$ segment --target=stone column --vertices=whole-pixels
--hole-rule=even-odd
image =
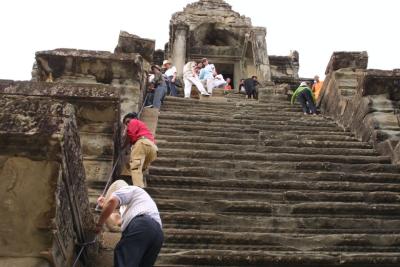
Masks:
[[[254,27],[253,30],[254,37],[253,40],[253,49],[255,56],[254,60],[255,60],[256,69],[259,80],[266,81],[271,81],[271,74],[269,60],[267,51],[266,38],[266,29],[263,27]]]
[[[172,57],[172,61],[173,65],[177,68],[177,74],[178,76],[182,76],[183,72],[183,68],[185,64],[186,58],[186,46],[188,30],[188,26],[187,25],[179,24],[181,25],[176,25],[176,29],[175,29],[173,46]]]

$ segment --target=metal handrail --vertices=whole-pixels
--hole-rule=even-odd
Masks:
[[[78,261],[80,257],[83,252],[83,251],[87,246],[95,244],[97,240],[96,241],[97,237],[96,236],[93,240],[85,243],[83,243],[77,244],[82,247],[81,248],[72,266],[73,267],[75,267],[78,262]]]

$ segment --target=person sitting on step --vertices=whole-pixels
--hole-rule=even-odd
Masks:
[[[157,157],[157,153],[158,149],[155,143],[155,139],[153,135],[144,123],[138,119],[137,113],[133,112],[125,115],[123,119],[123,123],[126,127],[124,135],[125,139],[123,147],[124,147],[130,143],[131,145],[130,163],[130,167],[133,185],[141,187],[145,187],[145,183],[143,177],[143,171],[149,167],[150,163],[154,161]]]
[[[201,95],[207,96],[211,95],[204,89],[203,85],[199,79],[198,75],[196,72],[197,63],[195,61],[191,61],[187,63],[186,63],[183,69],[183,78],[185,87],[184,88],[184,97],[186,98],[190,98],[192,85],[195,85],[198,90],[200,91]]]
[[[302,110],[303,108],[304,115],[310,114],[317,115],[316,110],[315,103],[315,99],[313,93],[309,87],[308,86],[306,82],[301,82],[300,86],[296,89],[292,96],[291,100],[291,104],[293,105],[295,98],[302,106]]]
[[[154,86],[154,93],[153,102],[151,106],[148,107],[153,107],[159,109],[161,108],[161,105],[165,96],[167,92],[167,85],[163,75],[161,72],[161,68],[157,65],[153,65],[152,67],[151,65],[151,71],[152,71],[154,75],[154,80],[153,78],[152,82]]]
[[[213,89],[222,86],[226,84],[226,82],[221,74],[218,74],[214,65],[215,64],[209,64],[208,60],[207,58],[203,58],[201,62],[202,62],[204,66],[201,70],[199,77],[206,85],[208,93],[212,96]]]
[[[224,87],[224,94],[228,94],[232,92],[231,79],[232,78],[227,78],[226,81],[226,85]]]
[[[175,66],[172,66],[172,65],[171,61],[167,60],[165,60],[163,61],[163,65],[162,67],[166,69],[165,74],[167,78],[167,83],[169,90],[169,94],[172,96],[178,96],[178,94],[175,83],[176,81],[177,71]]]

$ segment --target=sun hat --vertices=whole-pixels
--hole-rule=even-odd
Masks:
[[[170,64],[172,64],[171,61],[167,60],[164,60],[162,66],[163,67],[165,67],[165,65]]]
[[[303,81],[303,82],[300,83],[300,86],[307,86],[307,83]]]
[[[113,193],[120,189],[124,187],[129,186],[124,180],[117,180],[111,184],[107,191],[106,196],[105,194],[105,199],[106,201],[111,197],[112,193]]]

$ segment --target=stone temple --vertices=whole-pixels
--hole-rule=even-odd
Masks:
[[[232,10],[231,6],[222,0],[212,0],[208,1],[201,1],[190,4],[182,11],[174,14],[170,22],[170,38],[169,42],[166,46],[166,57],[171,58],[179,71],[182,71],[184,63],[193,60],[197,61],[205,57],[215,64],[218,71],[226,77],[231,77],[236,85],[241,78],[246,78],[255,75],[264,81],[269,81],[281,78],[290,80],[298,78],[298,55],[295,50],[289,57],[269,57],[267,52],[266,35],[266,28],[252,26],[250,18],[243,16]]]
[[[146,190],[154,199],[160,211],[165,235],[165,241],[155,267],[210,266],[345,267],[400,267],[400,70],[369,70],[367,51],[334,51],[326,69],[326,76],[318,103],[321,112],[319,116],[304,116],[299,105],[290,105],[290,95],[299,82],[312,80],[298,76],[300,54],[295,50],[287,56],[268,55],[265,28],[252,26],[250,19],[234,11],[228,3],[221,0],[200,0],[173,14],[170,24],[170,39],[164,50],[155,50],[155,41],[122,31],[114,52],[71,49],[58,49],[36,52],[31,81],[0,80],[0,266],[30,267],[45,266],[113,266],[113,250],[121,233],[107,230],[96,238],[93,229],[96,216],[95,203],[110,177],[131,180],[125,168],[127,151],[120,150],[122,130],[121,117],[129,111],[140,111],[146,96],[147,76],[151,64],[170,58],[180,71],[185,62],[206,57],[215,64],[221,73],[235,81],[253,75],[259,76],[258,100],[250,100],[239,94],[216,94],[209,98],[195,95],[190,99],[167,96],[160,111],[144,108],[141,117],[156,135],[159,154],[146,176],[147,184]]]

